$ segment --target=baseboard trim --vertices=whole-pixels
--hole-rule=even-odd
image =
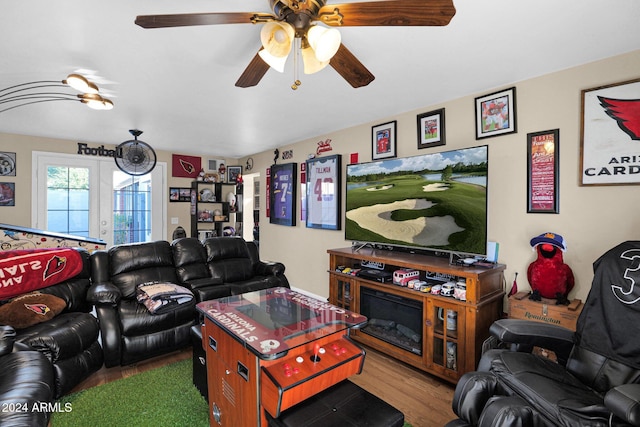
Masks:
[[[295,287],[291,287],[291,289],[297,292],[318,300],[324,301],[328,301],[328,298],[310,292],[300,288]]]

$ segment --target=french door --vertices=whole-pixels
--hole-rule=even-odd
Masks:
[[[34,174],[32,197],[32,227],[40,229],[74,235],[102,239],[110,246],[117,244],[149,241],[165,239],[165,223],[166,201],[163,190],[166,186],[166,164],[158,162],[152,173],[142,176],[130,176],[118,169],[112,158],[104,158],[42,152],[34,152],[32,161]]]

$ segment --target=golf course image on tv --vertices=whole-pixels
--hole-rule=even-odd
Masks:
[[[487,243],[487,206],[488,146],[481,146],[402,158],[388,159],[366,163],[347,165],[346,177],[345,239],[360,243],[368,243],[485,256]]]

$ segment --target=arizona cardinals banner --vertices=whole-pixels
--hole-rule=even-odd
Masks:
[[[631,81],[605,86],[582,91],[583,123],[581,143],[582,160],[581,165],[581,185],[609,185],[640,184],[640,79]]]
[[[65,248],[60,249],[48,249],[16,250],[0,252],[0,299],[6,299],[62,282],[77,275],[82,271],[83,265],[82,256],[76,250]]]
[[[182,177],[193,178],[195,179],[198,175],[202,167],[201,164],[201,157],[173,154],[172,157],[172,177]]]

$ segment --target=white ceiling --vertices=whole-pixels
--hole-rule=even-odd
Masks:
[[[474,93],[507,86],[512,83],[640,48],[640,2],[636,0],[454,0],[457,13],[447,27],[353,27],[340,29],[343,42],[376,77],[370,85],[353,90],[330,66],[315,75],[302,75],[302,86],[296,91],[290,90],[294,69],[290,59],[283,75],[270,69],[257,87],[242,89],[233,85],[259,48],[259,25],[244,24],[156,29],[143,29],[133,24],[136,15],[203,12],[270,12],[268,0],[223,1],[219,0],[57,0],[0,0],[0,88],[35,80],[63,80],[69,73],[81,71],[91,78],[116,105],[112,111],[94,111],[72,102],[52,102],[26,106],[0,113],[0,132],[52,137],[98,144],[116,144],[132,138],[127,130],[136,128],[145,131],[140,139],[159,149],[180,153],[238,158],[359,124],[371,122]]]

